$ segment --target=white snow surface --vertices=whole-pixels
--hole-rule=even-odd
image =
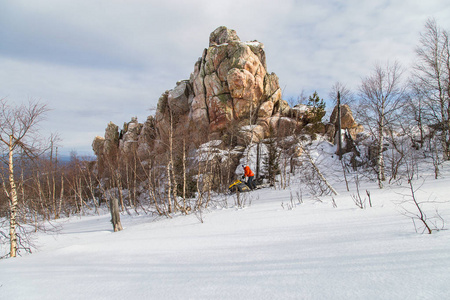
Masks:
[[[0,299],[422,299],[450,299],[450,231],[444,229],[429,235],[415,232],[413,221],[401,213],[405,211],[399,204],[408,192],[408,186],[390,185],[378,190],[376,184],[364,183],[360,191],[370,190],[373,207],[357,208],[350,196],[355,193],[354,187],[349,193],[342,181],[332,183],[340,195],[315,198],[303,194],[303,204],[298,199],[299,186],[294,183],[285,190],[270,188],[262,189],[246,194],[248,204],[242,209],[234,205],[234,198],[217,198],[213,205],[201,215],[175,215],[171,218],[154,217],[143,214],[130,216],[122,213],[123,231],[113,233],[109,215],[74,217],[56,222],[61,228],[58,234],[38,233],[36,237],[39,249],[32,254],[0,261]],[[438,180],[429,175],[417,193],[432,217],[435,207],[446,221],[450,220],[449,188],[450,168],[448,164]],[[333,198],[337,207],[332,205]]]

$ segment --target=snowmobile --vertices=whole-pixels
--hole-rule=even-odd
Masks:
[[[236,179],[229,187],[229,191],[232,193],[234,193],[238,191],[241,192],[246,192],[250,191],[250,189],[245,182],[240,181],[242,180]]]
[[[246,192],[251,191],[251,190],[246,183],[238,179],[236,179],[229,187],[229,191],[232,193],[234,193],[238,191],[241,192]],[[264,187],[263,180],[262,178],[259,178],[253,181],[255,184],[257,189]]]

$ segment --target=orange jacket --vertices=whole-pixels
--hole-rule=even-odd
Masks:
[[[246,177],[250,177],[255,175],[254,174],[251,170],[249,166],[245,166],[244,169],[244,174]]]

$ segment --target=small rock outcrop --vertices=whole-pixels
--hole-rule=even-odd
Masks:
[[[119,143],[119,127],[113,123],[111,121],[105,130],[105,136],[103,137],[97,136],[94,140],[92,145],[94,153],[98,157],[104,155],[111,155],[117,151]]]
[[[341,129],[346,129],[349,133],[353,139],[356,139],[356,135],[359,133],[363,132],[364,130],[363,126],[357,123],[354,118],[352,112],[350,108],[347,104],[343,104],[345,105],[341,105]],[[338,118],[338,108],[336,105],[330,117],[330,123],[334,125],[336,130],[337,130]]]

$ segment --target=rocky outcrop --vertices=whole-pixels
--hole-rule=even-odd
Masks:
[[[138,119],[134,117],[130,122],[124,124],[124,127],[121,134],[122,134],[121,138],[119,142],[119,148],[122,152],[129,153],[130,153],[136,150],[138,146],[137,143],[140,134],[142,130],[143,124],[138,123]]]
[[[92,145],[97,156],[110,153],[113,148],[125,154],[135,150],[139,154],[164,151],[169,135],[186,137],[186,132],[200,132],[197,134],[205,139],[209,137],[221,138],[229,128],[237,126],[238,143],[243,144],[262,140],[272,134],[283,135],[291,134],[308,123],[312,112],[307,106],[291,108],[283,99],[277,74],[268,73],[264,45],[258,41],[242,42],[235,31],[222,26],[210,33],[209,45],[195,64],[194,69],[188,80],[179,81],[173,89],[164,92],[159,99],[155,116],[149,117],[144,124],[139,124],[135,118],[125,124],[120,134],[117,126],[110,123],[105,133],[105,138],[96,137]]]
[[[357,123],[354,118],[352,112],[350,108],[347,104],[343,104],[345,105],[341,105],[341,129],[346,129],[349,133],[353,139],[356,139],[356,135],[359,133],[363,132],[364,130],[363,126]],[[338,108],[336,105],[330,117],[330,123],[334,125],[336,130],[337,130],[338,116]]]
[[[281,100],[281,91],[279,87],[278,78],[275,74],[267,74],[264,45],[258,41],[248,42],[241,42],[235,31],[222,26],[210,34],[210,44],[196,64],[190,80],[193,88],[193,100],[190,112],[190,121],[196,124],[206,124],[211,132],[224,130],[230,121],[248,118],[252,115],[265,118],[272,115],[275,104]],[[263,109],[260,115],[259,112],[262,105]]]
[[[240,40],[236,33],[236,31],[231,29],[228,29],[224,26],[220,26],[222,27],[219,27],[210,34],[209,42],[209,46],[219,45],[227,43],[231,41],[239,42]]]
[[[94,140],[92,146],[94,153],[98,157],[105,155],[111,155],[117,152],[120,137],[119,134],[119,130],[118,126],[111,122],[110,122],[105,130],[105,137],[97,136]]]

